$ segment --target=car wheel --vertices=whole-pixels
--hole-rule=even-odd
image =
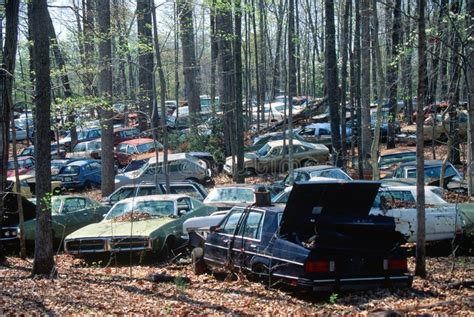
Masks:
[[[308,167],[317,165],[317,162],[313,160],[305,160],[302,165],[305,167]]]
[[[191,254],[192,260],[193,271],[195,275],[201,275],[205,273],[206,271],[206,265],[204,261],[204,253],[203,249],[198,247],[193,249]]]

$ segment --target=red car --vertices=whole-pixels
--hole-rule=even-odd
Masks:
[[[123,127],[125,128],[120,128],[114,129],[114,146],[118,145],[119,143],[133,139],[139,136],[141,131],[137,128],[133,127]]]
[[[21,157],[18,157],[18,174],[21,175],[27,174],[32,171],[34,170],[35,162],[34,158],[31,156],[25,156]],[[10,177],[15,175],[15,169],[14,162],[15,161],[12,160],[8,161],[7,170],[7,177]]]

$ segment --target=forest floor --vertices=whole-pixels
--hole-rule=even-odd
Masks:
[[[347,293],[338,293],[317,295],[297,293],[274,288],[270,289],[261,284],[249,281],[243,276],[231,279],[222,276],[206,275],[197,276],[192,273],[191,266],[186,259],[170,265],[163,264],[159,265],[143,264],[130,267],[124,263],[111,266],[89,262],[66,255],[57,255],[56,260],[58,276],[53,279],[31,277],[32,261],[9,257],[6,266],[0,266],[0,315],[16,314],[20,313],[50,315],[78,313],[120,314],[209,315],[266,315],[283,314],[306,315],[335,313],[340,314],[376,314],[382,316],[391,310],[404,314],[459,314],[470,315],[474,310],[474,292],[472,288],[452,287],[453,283],[471,279],[474,275],[474,257],[459,257],[455,259],[455,267],[452,271],[453,260],[447,257],[437,258],[428,258],[427,263],[429,274],[426,280],[415,278],[411,289],[380,289]],[[169,282],[158,282],[150,277],[156,274],[165,274],[172,277]],[[410,270],[414,272],[414,259],[410,257],[409,264]]]

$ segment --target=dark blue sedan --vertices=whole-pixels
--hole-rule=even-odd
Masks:
[[[335,182],[331,183],[299,183],[295,184],[286,205],[254,207],[234,207],[217,226],[211,227],[204,244],[193,250],[193,263],[196,273],[202,273],[207,267],[214,271],[225,269],[241,269],[256,275],[272,284],[277,281],[308,290],[319,291],[367,289],[386,286],[395,287],[409,287],[412,282],[412,276],[408,273],[406,255],[399,246],[404,240],[395,229],[394,219],[390,217],[368,215],[380,184],[372,182]]]
[[[94,160],[76,160],[69,163],[61,168],[58,175],[54,178],[61,181],[61,186],[65,189],[80,189],[89,188],[93,186],[101,186],[101,166],[100,161]]]

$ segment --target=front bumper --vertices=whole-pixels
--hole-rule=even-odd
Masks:
[[[113,236],[115,237],[95,238],[88,238],[66,239],[64,243],[64,249],[66,253],[77,255],[80,254],[87,254],[111,252],[142,251],[152,251],[152,240],[147,237],[133,236],[134,237],[126,236]]]
[[[386,287],[401,288],[411,287],[413,279],[413,276],[409,274],[403,274],[405,275],[389,276],[359,277],[355,278],[322,279],[314,280],[301,278],[297,280],[297,286],[304,289],[318,292],[327,291],[332,291],[336,290],[341,291],[346,291],[363,290]]]

